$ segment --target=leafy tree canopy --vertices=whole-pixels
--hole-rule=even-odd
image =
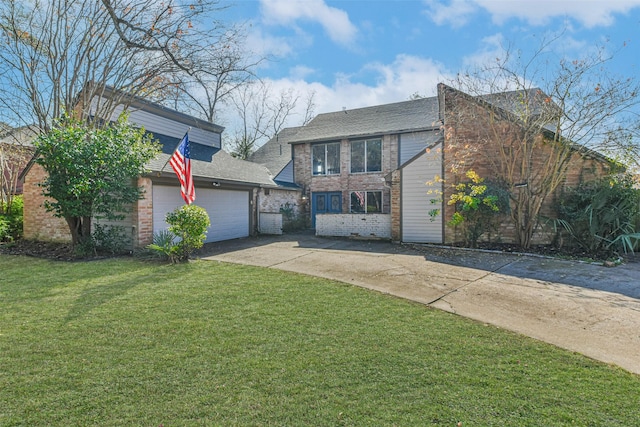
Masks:
[[[143,128],[136,128],[129,124],[127,114],[122,114],[116,122],[104,127],[95,128],[86,123],[65,117],[57,121],[50,131],[39,136],[35,143],[38,153],[36,161],[47,171],[48,177],[42,184],[44,195],[51,199],[44,206],[57,217],[65,218],[69,226],[74,245],[91,238],[91,218],[122,219],[132,203],[142,197],[141,189],[136,186],[134,179],[145,172],[145,165],[159,153],[159,146]]]

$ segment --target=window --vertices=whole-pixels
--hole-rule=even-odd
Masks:
[[[355,191],[351,192],[350,203],[350,209],[351,213],[382,213],[382,191]]]
[[[340,174],[340,143],[328,143],[326,144],[317,144],[312,146],[312,171],[313,175],[327,175]]]
[[[379,138],[375,140],[371,140],[355,141],[351,143],[351,173],[370,172],[379,172],[383,169],[381,164],[382,156],[382,142]]]

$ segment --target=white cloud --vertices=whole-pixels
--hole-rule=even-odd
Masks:
[[[297,20],[305,20],[317,22],[323,27],[330,39],[336,43],[343,45],[352,45],[358,32],[356,26],[352,24],[346,12],[340,9],[328,6],[323,0],[261,0],[262,11],[265,22],[270,23],[284,25],[295,25]]]
[[[454,28],[458,28],[467,24],[471,16],[476,13],[478,8],[472,0],[451,0],[450,4],[445,4],[441,1],[437,0],[425,0],[425,4],[429,7],[425,12],[437,25],[443,25],[447,24]]]
[[[552,18],[566,17],[578,22],[588,28],[600,26],[609,26],[615,23],[615,14],[625,14],[635,8],[640,7],[640,0],[614,0],[610,1],[594,0],[524,0],[520,1],[510,0],[451,0],[446,3],[440,0],[424,0],[428,8],[426,12],[436,24],[441,25],[448,24],[455,28],[460,27],[468,23],[471,16],[481,8],[491,14],[494,23],[501,24],[509,19],[516,18],[535,26],[547,24]]]
[[[354,75],[337,74],[333,82],[327,85],[314,81],[310,81],[310,77],[314,71],[306,67],[298,66],[290,70],[289,77],[278,79],[263,79],[271,89],[273,96],[291,90],[300,96],[300,102],[287,124],[287,127],[300,125],[304,115],[304,100],[310,93],[314,93],[315,114],[342,110],[342,108],[352,109],[408,100],[413,94],[418,93],[423,96],[436,96],[437,83],[450,81],[452,77],[442,64],[428,58],[406,55],[398,55],[391,64],[371,63],[364,66],[360,72]],[[228,111],[223,123],[227,125],[226,135],[232,135],[238,123],[233,112]],[[363,83],[363,75],[369,77],[373,74],[375,83]]]
[[[498,62],[504,60],[507,53],[507,49],[504,45],[505,41],[502,34],[498,33],[491,36],[485,37],[481,40],[482,44],[480,49],[474,53],[463,58],[463,65],[468,68],[485,66],[493,62]]]
[[[276,37],[264,32],[260,27],[253,26],[248,33],[246,43],[247,50],[259,57],[271,56],[284,57],[291,54],[294,49],[286,39],[281,37]]]
[[[618,0],[612,1],[590,0],[566,0],[562,1],[552,0],[516,1],[500,0],[477,0],[478,4],[491,13],[495,23],[501,23],[510,18],[518,18],[533,25],[544,25],[553,17],[567,17],[572,18],[588,28],[599,26],[609,26],[614,24],[614,14],[626,14],[632,9],[640,6],[640,0]]]
[[[344,107],[348,109],[358,108],[408,100],[410,96],[416,93],[425,96],[435,96],[438,82],[450,81],[450,74],[445,70],[443,65],[430,59],[407,55],[398,55],[393,62],[388,64],[376,63],[366,64],[361,73],[369,75],[373,73],[375,77],[375,83],[367,84],[358,80],[358,75],[352,75],[338,74],[330,85],[306,81],[302,79],[287,78],[269,81],[273,88],[275,93],[292,88],[297,92],[304,95],[311,91],[315,93],[316,113],[339,111]]]

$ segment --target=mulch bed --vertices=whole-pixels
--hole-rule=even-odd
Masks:
[[[40,242],[22,239],[16,242],[6,243],[0,243],[0,254],[22,255],[57,260],[70,261],[103,258],[111,256],[107,254],[101,254],[91,257],[83,257],[76,254],[70,244],[62,243],[44,242]],[[545,256],[569,259],[590,259],[594,258],[582,251],[568,248],[559,249],[549,245],[532,246],[529,250],[523,251],[518,245],[499,243],[483,243],[478,245],[478,249],[489,250],[493,250],[505,253],[527,253]],[[640,263],[640,253],[624,254],[620,257],[625,263]]]
[[[74,251],[70,244],[47,242],[40,242],[22,239],[15,242],[5,243],[0,243],[0,253],[5,254],[30,256],[34,257],[58,260],[71,261],[81,259]]]

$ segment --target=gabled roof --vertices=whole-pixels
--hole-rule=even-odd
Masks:
[[[362,137],[369,135],[377,135],[433,129],[439,126],[438,97],[431,97],[370,107],[320,114],[304,127],[299,128],[292,143],[299,143],[330,140],[334,139]]]
[[[289,143],[295,140],[297,134],[303,127],[293,127],[283,129],[276,135],[250,155],[248,159],[249,161],[263,165],[271,172],[274,177],[278,175],[288,164],[291,160],[291,148]]]
[[[503,110],[514,113],[518,113],[522,109],[526,108],[529,115],[536,116],[540,114],[544,111],[545,101],[551,98],[539,88],[532,88],[528,89],[518,90],[478,96],[478,98],[483,100]],[[528,101],[525,107],[524,100]]]
[[[265,166],[232,157],[231,155],[222,150],[216,150],[209,147],[199,146],[199,144],[193,144],[192,151],[205,150],[212,150],[213,153],[210,152],[209,159],[202,155],[197,157],[193,156],[191,161],[192,169],[192,174],[195,179],[202,178],[255,186],[277,187],[279,185],[274,182],[269,171]],[[169,174],[169,176],[175,176],[173,170],[168,162],[173,152],[164,152],[159,155],[147,165],[150,171],[154,173],[164,172]]]
[[[33,147],[33,141],[38,134],[38,129],[34,126],[22,126],[17,128],[9,128],[4,130],[4,132],[0,133],[0,143],[9,144],[27,147]]]

